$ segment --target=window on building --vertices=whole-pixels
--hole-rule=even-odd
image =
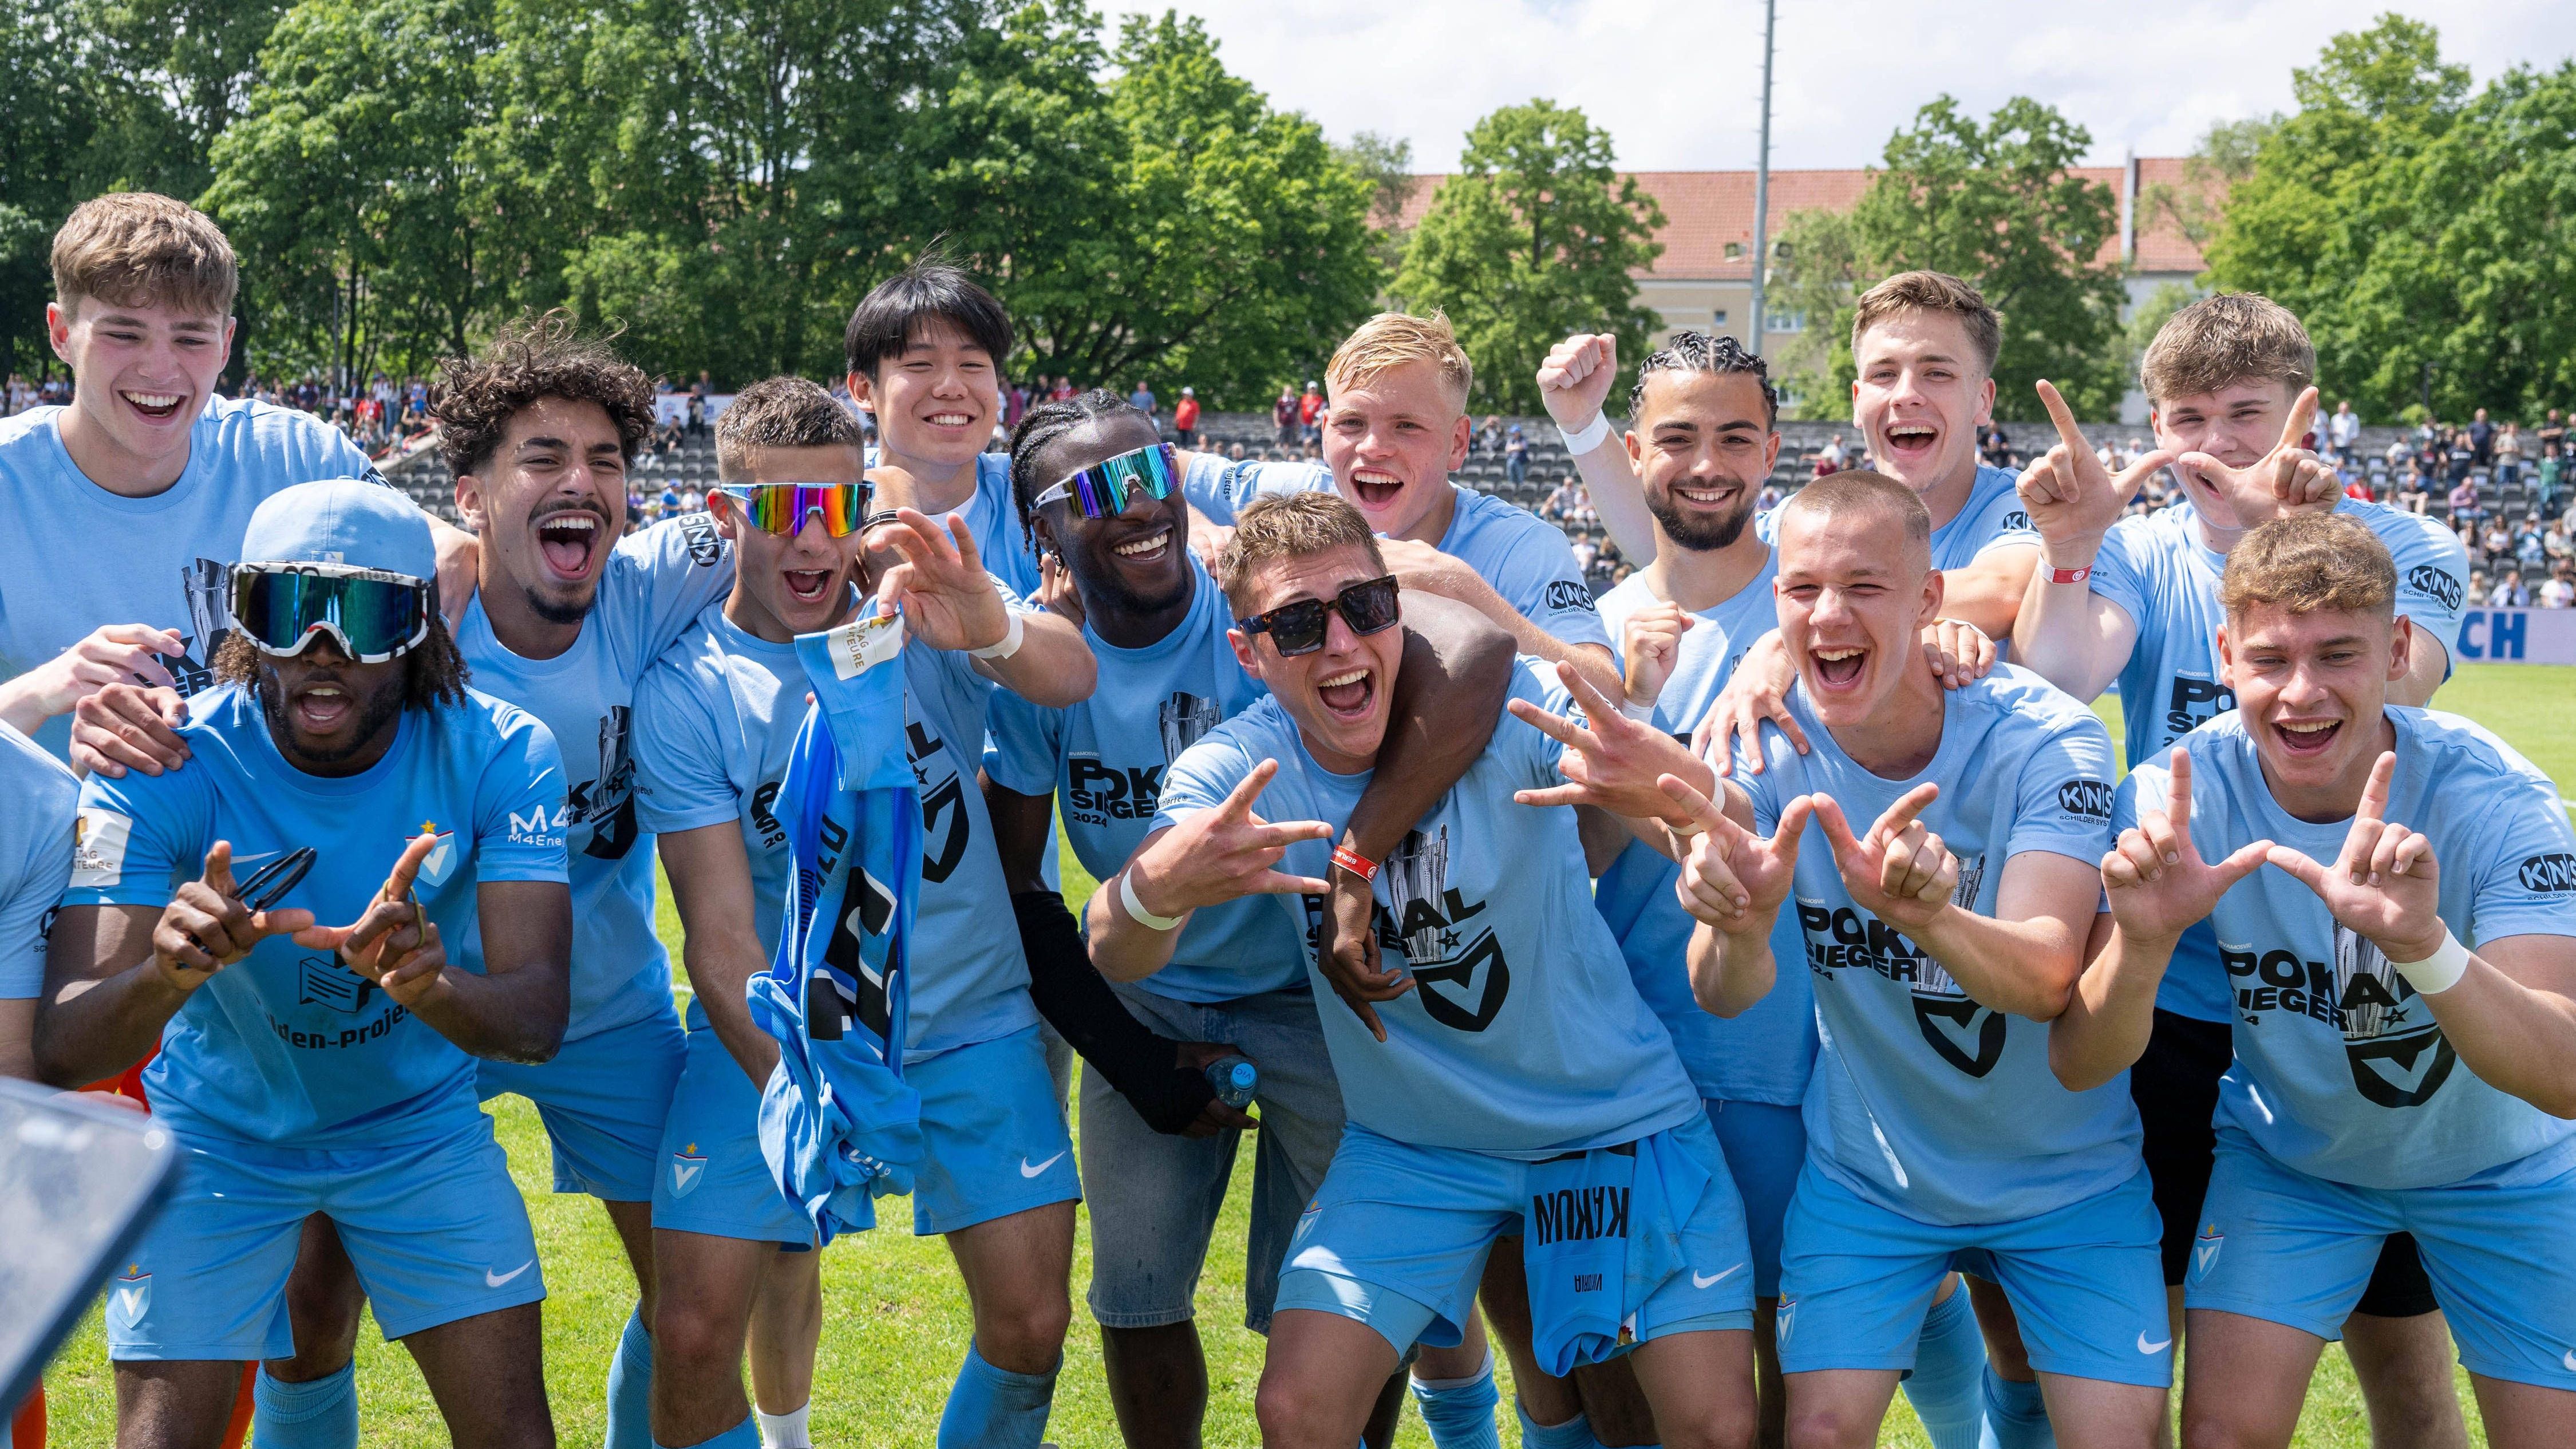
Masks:
[[[1795,333],[1803,331],[1807,318],[1802,310],[1767,310],[1766,331],[1772,333]]]
[[[1743,253],[1742,244],[1734,242],[1724,243],[1723,254],[1726,259],[1739,259]]]
[[[1713,310],[1713,327],[1723,329],[1729,325],[1729,311],[1723,307]]]

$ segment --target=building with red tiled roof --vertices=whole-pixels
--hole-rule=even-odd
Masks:
[[[1753,171],[1642,171],[1631,174],[1662,209],[1666,223],[1655,235],[1665,248],[1652,267],[1637,273],[1641,300],[1660,311],[1665,324],[1656,341],[1682,328],[1698,328],[1743,338],[1750,297],[1754,178]],[[2182,194],[2195,190],[2187,158],[2134,158],[2123,166],[2077,168],[2075,175],[2110,186],[2119,209],[2119,232],[2103,247],[2102,260],[2128,263],[2127,285],[2133,306],[2166,281],[2191,285],[2206,263],[2168,207],[2137,204],[2141,196],[2152,202],[2160,185]],[[1805,210],[1843,210],[1855,205],[1875,173],[1864,169],[1773,171],[1770,176],[1768,236],[1776,241],[1789,214]],[[1400,224],[1409,229],[1426,213],[1445,175],[1419,176]],[[1774,311],[1767,333],[1776,337],[1803,329],[1807,319]]]

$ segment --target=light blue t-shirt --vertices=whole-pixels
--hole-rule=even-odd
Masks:
[[[2049,1069],[2047,1024],[1993,1010],[1967,996],[1937,960],[1850,901],[1823,830],[1810,821],[1801,839],[1793,902],[1822,1030],[1822,1048],[1805,1108],[1812,1160],[1854,1192],[1919,1221],[1946,1224],[2016,1221],[2046,1213],[2119,1185],[2139,1169],[2141,1130],[2124,1074],[2087,1092],[2069,1092]],[[2109,846],[2113,769],[2107,732],[2087,708],[2025,670],[2001,665],[1979,682],[1945,692],[1942,738],[1930,765],[1907,780],[1882,779],[1854,762],[1815,716],[1801,680],[1787,702],[1813,749],[1801,756],[1779,731],[1764,731],[1765,770],[1732,775],[1752,799],[1759,832],[1773,833],[1782,807],[1800,794],[1829,793],[1859,835],[1904,793],[1930,780],[1942,793],[1919,817],[1960,862],[1956,904],[1990,917],[2010,859],[2037,850],[2096,865]]]
[[[2136,641],[2118,679],[2130,767],[2163,758],[2178,738],[2236,705],[2232,692],[2221,683],[2215,636],[2225,617],[2218,593],[2226,556],[2205,547],[2191,506],[2182,503],[2150,515],[2122,518],[2106,534],[2093,566],[2089,590],[2120,608],[2136,626]],[[2335,510],[2369,525],[2391,550],[2399,580],[2396,609],[2449,652],[2454,649],[2466,583],[2466,553],[2459,541],[2430,521],[2406,511],[2345,498]],[[2205,922],[2184,935],[2158,994],[2159,1008],[2209,1022],[2229,1021],[2228,986],[2218,963],[2215,943]]]
[[[456,636],[477,688],[525,709],[544,722],[562,750],[566,788],[560,829],[568,841],[574,914],[570,1041],[672,1010],[669,960],[655,930],[654,843],[636,815],[631,718],[635,686],[658,656],[712,603],[728,594],[734,575],[733,552],[704,513],[665,520],[619,541],[600,578],[594,603],[573,645],[552,659],[529,659],[512,652],[495,637],[478,592]]]
[[[982,565],[1024,599],[1037,597],[1040,584],[1039,564],[1018,509],[1012,484],[1010,456],[1006,453],[982,453],[976,457],[976,489],[960,507],[932,516],[938,522],[953,516],[964,518],[981,556]],[[872,446],[867,453],[868,466],[875,466],[877,451]]]
[[[1930,566],[1945,570],[1965,568],[1995,549],[2018,546],[2037,547],[2041,541],[2017,495],[2017,474],[2008,469],[1979,465],[1967,502],[1951,521],[1933,530],[1930,540]]]
[[[2268,865],[2228,890],[2209,919],[2234,996],[2234,1062],[2221,1084],[2216,1118],[2299,1172],[2366,1187],[2393,1189],[2449,1185],[2569,1143],[2576,1125],[2493,1088],[2462,1064],[2428,1008],[2373,944],[2340,926],[2306,884]],[[2552,780],[2496,737],[2464,717],[2390,706],[2397,760],[2386,818],[2427,834],[2439,866],[2439,914],[2469,947],[2520,934],[2576,936],[2576,841]],[[2205,859],[2219,859],[2258,839],[2268,839],[2330,864],[2340,852],[2351,823],[2298,821],[2275,802],[2240,714],[2230,711],[2181,739],[2193,762],[2192,840]],[[2116,825],[2134,826],[2140,795],[2160,807],[2171,785],[2168,766],[2139,764],[2119,789]]]
[[[1193,557],[1193,595],[1188,616],[1159,642],[1134,650],[1109,645],[1086,626],[1085,639],[1099,663],[1100,682],[1089,699],[1065,709],[1036,706],[1007,691],[995,691],[984,770],[1001,787],[1026,795],[1056,794],[1066,838],[1087,870],[1100,880],[1120,869],[1153,827],[1169,765],[1219,722],[1238,714],[1268,691],[1243,670],[1227,638],[1232,619],[1223,594]],[[1185,1001],[1216,1002],[1305,984],[1305,946],[1295,926],[1268,900],[1252,897],[1196,911],[1181,934],[1171,964],[1140,984],[1149,992]]]
[[[0,679],[14,677],[51,659],[100,626],[135,623],[176,631],[186,652],[167,666],[186,695],[210,687],[213,648],[230,623],[222,568],[238,560],[238,546],[253,511],[272,494],[299,483],[348,476],[382,480],[371,462],[347,437],[309,413],[255,402],[214,398],[192,427],[188,464],[174,485],[148,498],[121,497],[95,484],[73,463],[60,438],[61,407],[38,407],[0,421],[0,517],[23,565],[0,571]],[[57,716],[34,732],[37,743],[58,758],[68,758],[70,720]]]
[[[1564,532],[1535,515],[1492,496],[1451,483],[1455,503],[1450,523],[1436,547],[1468,565],[1508,604],[1548,634],[1567,644],[1612,645]],[[1262,494],[1331,490],[1334,483],[1330,471],[1313,463],[1228,462],[1211,454],[1193,454],[1182,485],[1186,499],[1214,522],[1230,526],[1238,513]]]
[[[1731,1020],[1710,1014],[1699,1005],[1689,983],[1687,952],[1696,924],[1676,898],[1679,865],[1641,842],[1631,841],[1596,882],[1595,905],[1620,942],[1639,992],[1664,1023],[1696,1088],[1704,1098],[1795,1105],[1804,1100],[1817,1050],[1812,993],[1803,971],[1782,971],[1764,999]],[[1752,642],[1776,628],[1776,557],[1768,557],[1761,570],[1730,598],[1695,615],[1697,622],[1680,636],[1677,663],[1655,705],[1654,727],[1685,738],[1710,708]],[[1624,624],[1633,613],[1657,600],[1639,573],[1602,596],[1601,612],[1614,640],[1624,643]],[[1804,951],[1793,916],[1786,912],[1772,939],[1775,957],[1794,963]]]
[[[1380,953],[1411,971],[1416,988],[1376,1007],[1389,1039],[1380,1044],[1354,1014],[1325,1003],[1331,990],[1314,966],[1311,930],[1321,901],[1279,896],[1266,898],[1308,934],[1308,965],[1328,1051],[1352,1121],[1398,1141],[1526,1158],[1635,1140],[1686,1122],[1703,1110],[1660,1022],[1639,996],[1610,930],[1594,912],[1573,809],[1516,805],[1514,791],[1558,784],[1561,744],[1507,715],[1476,762],[1383,864],[1373,888]],[[1274,698],[1265,697],[1184,752],[1167,774],[1157,829],[1219,804],[1265,758],[1280,766],[1254,808],[1269,820],[1321,820],[1339,832],[1372,776],[1326,772],[1305,749],[1293,720]],[[1516,664],[1511,693],[1561,715],[1571,708],[1567,693],[1526,656]],[[1330,843],[1306,840],[1288,848],[1278,868],[1316,878],[1326,874]]]
[[[41,992],[47,945],[47,927],[70,873],[80,783],[70,770],[13,727],[0,721],[0,1000],[36,998]]]
[[[180,731],[193,753],[189,767],[158,776],[90,777],[80,795],[80,840],[63,905],[166,905],[180,883],[198,878],[213,841],[231,841],[237,881],[297,847],[315,846],[318,860],[278,906],[311,910],[321,925],[348,925],[361,917],[413,836],[432,828],[443,837],[423,862],[414,890],[455,966],[482,970],[477,884],[485,881],[566,881],[562,772],[552,737],[533,716],[473,691],[461,705],[405,712],[386,756],[358,775],[328,779],[295,769],[277,751],[259,705],[238,685],[207,692]],[[474,1059],[326,952],[275,935],[199,987],[163,1029],[160,1052],[144,1075],[156,1115],[196,1136],[301,1148],[374,1148],[432,1140],[455,1132],[478,1112]]]

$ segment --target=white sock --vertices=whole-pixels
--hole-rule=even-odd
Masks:
[[[773,1415],[754,1409],[764,1449],[812,1449],[807,1423],[810,1401],[786,1414]]]

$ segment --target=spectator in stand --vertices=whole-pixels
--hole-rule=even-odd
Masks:
[[[2463,471],[2456,479],[2448,495],[2449,518],[2456,524],[2473,524],[2484,517],[2485,512],[2475,480]]]
[[[1282,449],[1291,446],[1296,442],[1299,419],[1299,405],[1297,397],[1289,387],[1283,384],[1280,394],[1274,404],[1273,413],[1275,433],[1274,446]]]
[[[2535,470],[2536,503],[2544,513],[2553,510],[2565,468],[2564,445],[2557,440],[2543,444]]]
[[[2576,607],[2576,561],[2562,559],[2553,565],[2551,573],[2536,593],[2536,602],[2539,607],[2557,609]]]
[[[2472,422],[2466,431],[2471,467],[2486,467],[2492,464],[2492,445],[2496,430],[2485,408],[2474,409]]]
[[[2413,451],[2409,444],[2407,434],[2402,433],[2392,439],[2384,455],[2384,462],[2393,473],[2407,466],[2413,460]]]
[[[2347,466],[2340,474],[2343,481],[2345,496],[2359,502],[2367,503],[2377,501],[2367,480],[2360,471]]]
[[[2513,534],[2502,517],[2494,517],[2487,522],[2481,533],[2481,549],[2490,567],[2499,567],[2513,557]]]
[[[1784,495],[1775,483],[1766,482],[1758,496],[1757,511],[1766,513],[1779,505]]]
[[[2519,567],[2508,565],[2486,599],[2487,607],[2523,609],[2531,607],[2531,596],[2524,584]]]
[[[1840,433],[1830,435],[1826,445],[1820,450],[1819,457],[1830,461],[1831,469],[1819,470],[1818,476],[1823,476],[1825,472],[1841,470],[1849,465],[1849,456]]]
[[[1481,453],[1494,453],[1500,451],[1504,439],[1499,418],[1489,413],[1474,433],[1474,451]]]
[[[1510,484],[1516,489],[1526,481],[1530,448],[1521,426],[1516,423],[1510,426],[1503,450],[1506,474]]]
[[[1301,431],[1300,436],[1311,456],[1320,456],[1320,441],[1326,404],[1318,381],[1310,379],[1297,405],[1297,415]]]
[[[1138,380],[1127,398],[1130,405],[1145,413],[1149,417],[1159,421],[1159,408],[1157,399],[1144,381]]]
[[[1007,390],[1004,399],[1005,408],[1003,422],[1006,430],[1015,430],[1020,419],[1026,412],[1030,397],[1030,389],[1024,384],[1015,384]]]
[[[1245,444],[1238,440],[1228,446],[1227,455],[1229,461],[1240,462],[1246,458],[1247,452]]]
[[[1173,416],[1173,424],[1178,446],[1192,449],[1197,446],[1198,428],[1201,409],[1192,387],[1184,386]]]
[[[1840,470],[1839,463],[1820,449],[1812,460],[1812,477],[1822,479]]]
[[[2513,536],[2513,554],[2518,564],[2534,577],[2538,576],[2546,562],[2546,547],[2541,517],[2536,511],[2527,514]]]
[[[2524,441],[2521,436],[2516,422],[2507,421],[2494,437],[2492,447],[2495,480],[2501,487],[2513,487],[2520,483]]]
[[[2339,402],[2329,422],[2328,431],[2329,442],[2337,458],[2349,468],[2354,462],[2361,429],[2361,422],[2348,400]]]

